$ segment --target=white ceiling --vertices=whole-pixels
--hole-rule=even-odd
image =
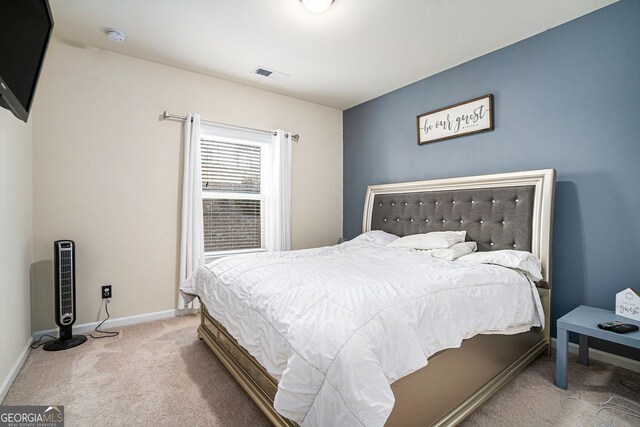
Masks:
[[[546,30],[615,2],[613,0],[337,0],[326,13],[311,14],[296,0],[50,0],[55,22],[55,35],[68,41],[103,48],[128,55],[199,72],[293,96],[340,109],[345,109]],[[275,81],[250,73],[258,65],[292,75],[284,81]],[[125,32],[127,39],[123,45],[108,41],[103,33],[108,26]]]

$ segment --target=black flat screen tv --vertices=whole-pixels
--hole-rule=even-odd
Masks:
[[[53,27],[53,20],[48,0],[0,0],[0,106],[10,110],[17,117],[25,122],[28,118],[41,69]]]

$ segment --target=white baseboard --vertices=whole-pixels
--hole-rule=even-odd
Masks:
[[[589,351],[589,358],[595,360],[630,370],[634,372],[640,373],[640,361],[634,360],[596,349],[590,348]],[[569,353],[577,355],[579,347],[578,344],[570,342],[569,345]],[[552,348],[557,349],[557,343],[556,338],[551,338],[551,342]]]
[[[169,318],[193,313],[197,311],[190,309],[173,309],[162,311],[149,313],[138,315],[116,318],[112,318],[104,322],[101,329],[115,328]],[[85,333],[93,331],[101,322],[92,322],[90,323],[78,324],[73,326],[73,331],[79,333]],[[58,337],[59,328],[34,332],[32,336],[35,341],[45,335],[51,335],[55,337]]]
[[[14,363],[7,375],[0,386],[0,403],[2,403],[8,391],[20,370],[24,364],[29,354],[33,338],[29,337],[26,344],[23,349],[18,358]]]

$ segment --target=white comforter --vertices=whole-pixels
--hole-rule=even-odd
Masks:
[[[351,241],[336,246],[287,252],[236,256],[220,259],[198,269],[181,289],[186,294],[199,296],[213,316],[220,321],[245,349],[256,358],[279,383],[274,405],[280,414],[305,426],[383,426],[393,407],[394,401],[390,383],[426,365],[428,357],[441,350],[460,346],[462,340],[483,333],[518,333],[540,324],[542,314],[535,289],[522,273],[499,266],[445,261],[407,250],[391,248],[365,241]]]

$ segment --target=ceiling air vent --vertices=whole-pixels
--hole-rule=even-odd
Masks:
[[[289,77],[289,75],[284,73],[273,70],[268,69],[264,67],[262,67],[258,66],[253,72],[255,74],[275,80],[279,80],[277,81],[283,80]]]
[[[263,68],[257,68],[254,73],[265,77],[269,77],[273,72]]]

